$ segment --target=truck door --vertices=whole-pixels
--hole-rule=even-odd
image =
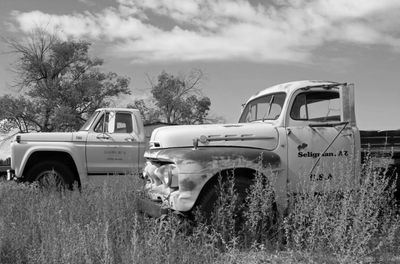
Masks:
[[[112,161],[112,166],[113,170],[119,172],[123,174],[129,174],[134,172],[138,172],[139,168],[142,164],[140,164],[141,157],[139,156],[140,148],[143,148],[140,141],[138,131],[139,128],[134,115],[130,112],[116,112],[115,117],[113,120],[113,132],[108,135],[111,137],[111,142],[109,150],[107,154],[110,161]]]
[[[310,88],[306,90],[299,90],[293,95],[288,109],[286,135],[287,133],[288,155],[289,190],[296,191],[313,187],[315,192],[328,181],[334,181],[347,168],[354,165],[354,156],[355,144],[354,146],[355,127],[352,123],[343,121],[342,101],[340,97],[340,92],[338,87],[333,87],[329,88]]]
[[[94,126],[93,132],[89,132],[86,148],[86,152],[88,175],[102,175],[127,174],[137,170],[139,158],[140,141],[138,140],[137,127],[134,117],[131,112],[105,112],[103,115]]]
[[[109,134],[111,122],[110,121],[110,112],[103,112],[93,126],[93,129],[88,132],[87,140],[85,149],[86,153],[86,159],[87,165],[88,175],[93,174],[97,174],[104,173],[108,172],[110,166],[110,162],[107,158],[106,152],[107,154],[109,144],[111,140]]]

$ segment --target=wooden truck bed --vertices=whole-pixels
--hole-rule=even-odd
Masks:
[[[368,152],[374,155],[383,155],[387,157],[386,155],[390,155],[394,159],[396,163],[400,163],[400,130],[395,130],[371,131],[360,130],[361,144],[361,148],[363,152]]]
[[[361,143],[361,157],[363,161],[365,156],[368,152],[371,156],[379,158],[392,158],[386,175],[393,178],[393,180],[397,179],[396,186],[396,190],[394,195],[400,206],[400,130],[387,130],[383,131],[360,131]]]

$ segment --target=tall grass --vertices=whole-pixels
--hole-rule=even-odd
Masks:
[[[309,189],[302,189],[296,195],[289,213],[285,218],[283,224],[288,249],[298,252],[323,256],[321,257],[332,256],[340,263],[362,263],[368,260],[378,260],[389,252],[400,252],[400,220],[393,194],[395,190],[394,181],[389,180],[393,175],[385,176],[389,164],[380,164],[378,169],[368,156],[363,166],[360,179],[355,179],[353,171],[349,162],[342,161],[334,168],[340,172],[334,180],[321,183],[312,183]]]
[[[212,263],[217,251],[212,243],[212,237],[205,233],[195,230],[191,236],[186,236],[185,232],[181,231],[181,220],[169,216],[168,220],[150,219],[137,213],[135,205],[140,185],[133,178],[132,180],[114,181],[99,187],[91,186],[85,186],[82,192],[63,192],[43,191],[35,187],[5,183],[0,184],[0,263],[131,263]]]
[[[83,186],[82,191],[60,192],[41,190],[33,186],[0,182],[0,263],[205,263],[329,263],[361,263],[377,261],[394,263],[400,259],[400,221],[392,199],[394,188],[383,174],[374,168],[372,162],[367,162],[363,168],[362,179],[355,180],[347,166],[338,167],[341,176],[335,182],[336,189],[327,181],[298,192],[292,201],[288,215],[277,215],[272,184],[274,174],[257,174],[245,200],[239,199],[235,189],[235,172],[220,182],[218,207],[211,222],[199,221],[194,222],[171,214],[159,219],[148,218],[137,212],[136,201],[141,195],[141,182],[134,177],[121,180],[117,178],[100,186]]]

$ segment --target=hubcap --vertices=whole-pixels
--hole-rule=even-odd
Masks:
[[[54,170],[47,170],[43,171],[38,175],[37,180],[39,184],[39,186],[46,188],[52,188],[61,189],[64,187],[64,183],[62,177],[58,172],[53,169]]]

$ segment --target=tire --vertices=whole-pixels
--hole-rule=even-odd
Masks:
[[[27,174],[27,178],[29,182],[37,182],[40,187],[48,189],[54,189],[59,190],[68,189],[72,189],[74,180],[74,175],[71,169],[65,164],[58,161],[45,161],[37,164],[32,167]]]
[[[254,183],[249,177],[246,177],[242,174],[235,178],[235,194],[237,194],[237,201],[234,207],[234,213],[220,219],[213,214],[216,210],[217,200],[219,200],[218,181],[212,181],[200,195],[195,207],[195,221],[198,216],[196,213],[200,214],[199,220],[214,227],[215,223],[218,229],[221,222],[224,227],[222,231],[223,233],[226,227],[226,230],[233,230],[235,235],[242,238],[244,243],[249,243],[256,242],[261,243],[265,241],[265,240],[272,241],[280,239],[279,231],[277,227],[278,213],[277,207],[274,196],[268,201],[271,202],[269,214],[257,220],[256,226],[253,226],[252,218],[253,211],[249,211],[251,206],[250,202],[247,198],[250,186]],[[226,223],[223,219],[232,219],[233,221],[228,220]],[[252,229],[251,233],[249,233],[250,228]]]
[[[203,218],[208,222],[212,221],[211,220],[212,214],[215,208],[217,199],[218,199],[217,188],[218,187],[213,184],[212,185],[207,187],[198,199],[196,206],[194,208],[196,212],[194,213],[200,213],[201,217],[205,217]]]
[[[198,210],[206,222],[210,223],[214,211],[217,204],[216,204],[219,197],[218,188],[219,183],[218,180],[214,180],[210,185],[206,186],[204,190],[200,195],[199,199],[196,203],[195,210]],[[238,195],[238,204],[241,204],[245,202],[245,200],[248,188],[250,187],[252,182],[247,178],[240,176],[235,178],[235,191]]]

